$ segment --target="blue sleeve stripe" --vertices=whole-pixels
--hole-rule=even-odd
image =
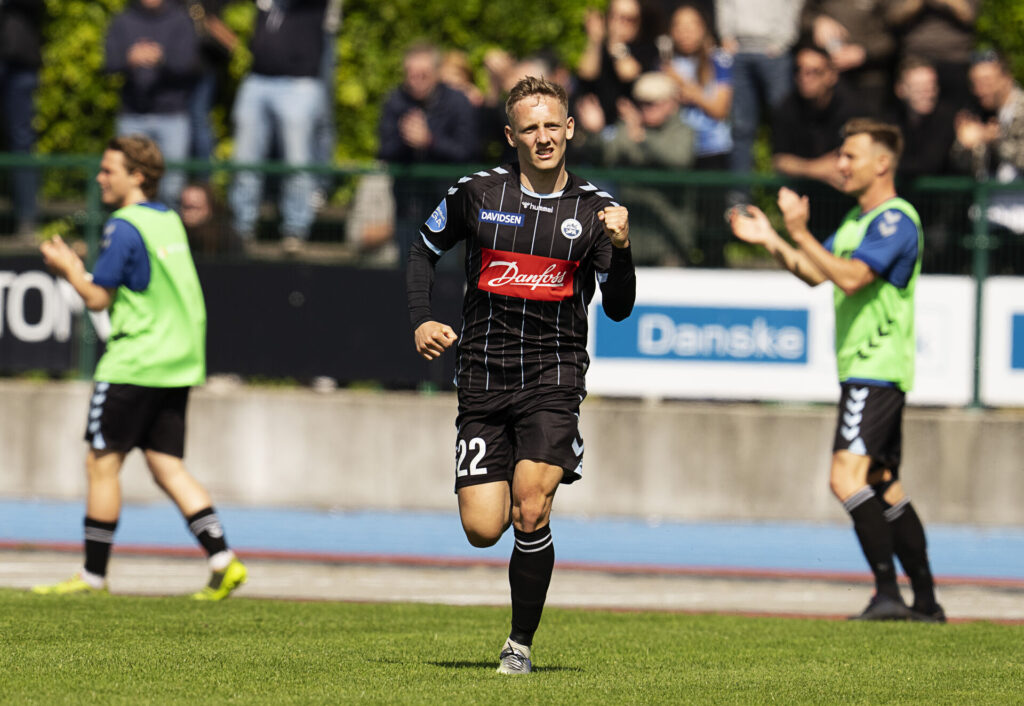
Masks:
[[[431,242],[421,230],[421,236],[426,246],[433,252],[437,255],[443,255],[444,251],[440,249]]]

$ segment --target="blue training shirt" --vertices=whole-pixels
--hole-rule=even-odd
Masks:
[[[136,292],[144,291],[148,286],[150,278],[150,263],[144,242],[141,235],[134,225],[122,219],[110,218],[104,228],[100,254],[93,269],[93,283],[111,290],[123,285]],[[159,203],[147,202],[140,205],[162,212],[169,211],[168,207]]]
[[[874,218],[870,224],[861,243],[850,257],[863,261],[878,276],[883,278],[894,286],[901,289],[907,286],[915,268],[918,252],[918,232],[916,224],[901,211],[894,209],[887,209]],[[834,253],[833,249],[835,232],[823,244],[826,249]]]

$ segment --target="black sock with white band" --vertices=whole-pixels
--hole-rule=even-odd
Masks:
[[[234,556],[229,550],[223,528],[217,515],[212,507],[208,507],[186,518],[191,531],[210,558],[212,570],[223,570]]]
[[[892,532],[894,550],[911,584],[915,596],[913,609],[929,614],[936,610],[937,606],[934,590],[934,580],[930,569],[924,528],[916,512],[908,498],[904,499],[884,512]]]
[[[509,564],[509,577],[512,605],[512,626],[509,639],[516,643],[529,647],[532,643],[533,636],[539,624],[552,574],[555,555],[550,525],[531,532],[523,532],[514,528],[515,544]]]
[[[102,578],[106,576],[108,564],[114,538],[117,522],[104,522],[85,516],[84,521],[84,543],[85,559],[84,570],[94,577]]]
[[[854,528],[866,559],[874,576],[877,593],[901,600],[897,585],[893,556],[894,550],[892,533],[884,514],[882,505],[875,496],[874,490],[869,486],[865,486],[843,501],[844,507],[853,520]]]

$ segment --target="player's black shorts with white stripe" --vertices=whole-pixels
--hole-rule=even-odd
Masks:
[[[897,479],[902,449],[902,419],[905,402],[905,393],[896,387],[854,383],[842,383],[837,426],[832,451],[847,450],[858,455],[869,456],[872,460],[871,470],[888,468]]]
[[[187,403],[190,387],[157,388],[115,383],[97,382],[91,399],[85,439],[95,451],[127,452],[136,447],[159,452],[180,458],[184,456],[185,420]]]
[[[455,489],[471,485],[500,481],[512,482],[515,464],[522,460],[534,461],[563,467],[563,483],[572,483],[582,477],[583,441],[578,431],[579,407],[586,394],[585,390],[570,386],[535,386],[514,390],[485,391],[459,389],[458,393],[459,411],[456,421],[457,428]]]

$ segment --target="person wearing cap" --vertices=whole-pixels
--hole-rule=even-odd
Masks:
[[[610,127],[605,125],[602,110],[593,96],[581,98],[577,103],[577,131],[574,141],[578,156],[598,166],[675,169],[691,169],[695,163],[695,132],[681,115],[675,82],[663,72],[646,72],[639,77],[632,90],[632,100],[622,98],[618,102],[619,121]],[[694,216],[692,209],[680,208],[679,189],[621,182],[617,188],[625,201],[627,194],[637,228],[635,258],[644,264],[668,266],[695,261]]]
[[[578,117],[583,139],[581,148],[588,159],[598,165],[610,167],[620,166],[688,169],[694,165],[694,131],[681,117],[675,84],[669,76],[658,71],[643,73],[633,85],[632,100],[621,98],[617,103],[620,120],[614,126],[606,126],[595,97],[585,96],[577,102]]]

